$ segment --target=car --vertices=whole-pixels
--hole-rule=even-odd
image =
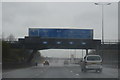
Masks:
[[[86,72],[88,70],[96,70],[96,72],[102,72],[102,57],[101,59],[100,55],[86,55],[82,61],[81,62],[81,70],[82,72]]]
[[[48,65],[49,67],[49,62],[47,60],[43,62],[43,65]]]
[[[64,65],[68,65],[69,63],[66,59],[64,62]]]

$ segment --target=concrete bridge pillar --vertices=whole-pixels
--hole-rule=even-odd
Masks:
[[[31,62],[33,58],[37,52],[37,50],[33,50],[33,51],[28,59],[27,63],[28,62]]]
[[[96,54],[100,55],[99,52],[99,46],[97,46],[96,49]]]
[[[88,49],[86,49],[86,55],[88,55]]]

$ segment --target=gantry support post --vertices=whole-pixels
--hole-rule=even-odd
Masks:
[[[34,57],[37,52],[37,50],[33,50],[33,51],[28,59],[27,63],[28,61],[30,63]]]
[[[88,49],[86,49],[86,55],[88,55]]]

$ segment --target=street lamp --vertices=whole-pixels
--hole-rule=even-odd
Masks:
[[[102,44],[104,44],[104,6],[106,5],[110,5],[112,3],[95,3],[95,5],[100,5],[102,8],[102,14],[101,12],[102,16]]]

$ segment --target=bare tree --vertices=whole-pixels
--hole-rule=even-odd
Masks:
[[[11,34],[7,37],[7,41],[10,41],[11,42],[16,40],[13,34]]]
[[[3,31],[2,34],[2,41],[5,41],[5,35]]]

